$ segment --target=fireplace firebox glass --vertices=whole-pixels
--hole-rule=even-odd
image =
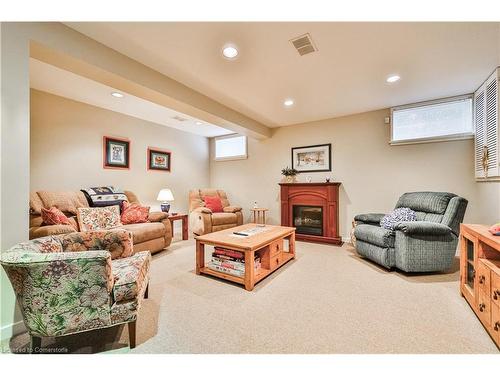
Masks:
[[[293,223],[296,228],[296,233],[303,234],[312,235],[323,236],[323,207],[321,206],[297,205],[293,205]]]

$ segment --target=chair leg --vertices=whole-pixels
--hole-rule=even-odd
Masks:
[[[149,284],[148,282],[144,295],[144,299],[148,299],[149,295],[148,297],[149,291]]]
[[[129,342],[129,346],[131,350],[132,349],[135,348],[136,344],[136,321],[133,321],[128,323]]]
[[[42,338],[36,336],[30,335],[31,343],[31,348],[30,346],[31,354],[39,354],[40,352]]]

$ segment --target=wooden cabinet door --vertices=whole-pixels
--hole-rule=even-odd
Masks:
[[[460,288],[463,295],[472,306],[477,306],[476,278],[476,274],[475,265],[477,261],[478,240],[467,233],[461,233],[460,240]]]
[[[497,304],[492,304],[491,307],[491,329],[490,331],[495,342],[500,346],[500,308]]]

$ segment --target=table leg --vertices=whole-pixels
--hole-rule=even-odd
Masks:
[[[196,274],[200,275],[200,269],[204,267],[205,262],[204,255],[204,249],[205,245],[204,244],[199,242],[200,241],[196,241]]]
[[[182,220],[182,239],[184,240],[188,240],[188,219],[187,217],[183,217]]]
[[[254,252],[252,251],[245,251],[245,279],[244,277],[245,284],[245,288],[248,292],[249,291],[253,290],[255,281],[254,274]]]
[[[290,235],[289,240],[289,251],[293,256],[294,259],[295,257],[295,232],[294,232]]]

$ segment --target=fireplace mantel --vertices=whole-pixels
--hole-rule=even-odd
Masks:
[[[286,226],[296,226],[294,220],[294,206],[310,207],[314,207],[321,210],[322,214],[322,235],[301,233],[297,229],[296,239],[306,241],[328,243],[336,245],[341,245],[342,241],[339,235],[339,217],[338,213],[339,197],[339,190],[340,182],[324,182],[320,183],[280,183],[281,195],[281,225]]]

